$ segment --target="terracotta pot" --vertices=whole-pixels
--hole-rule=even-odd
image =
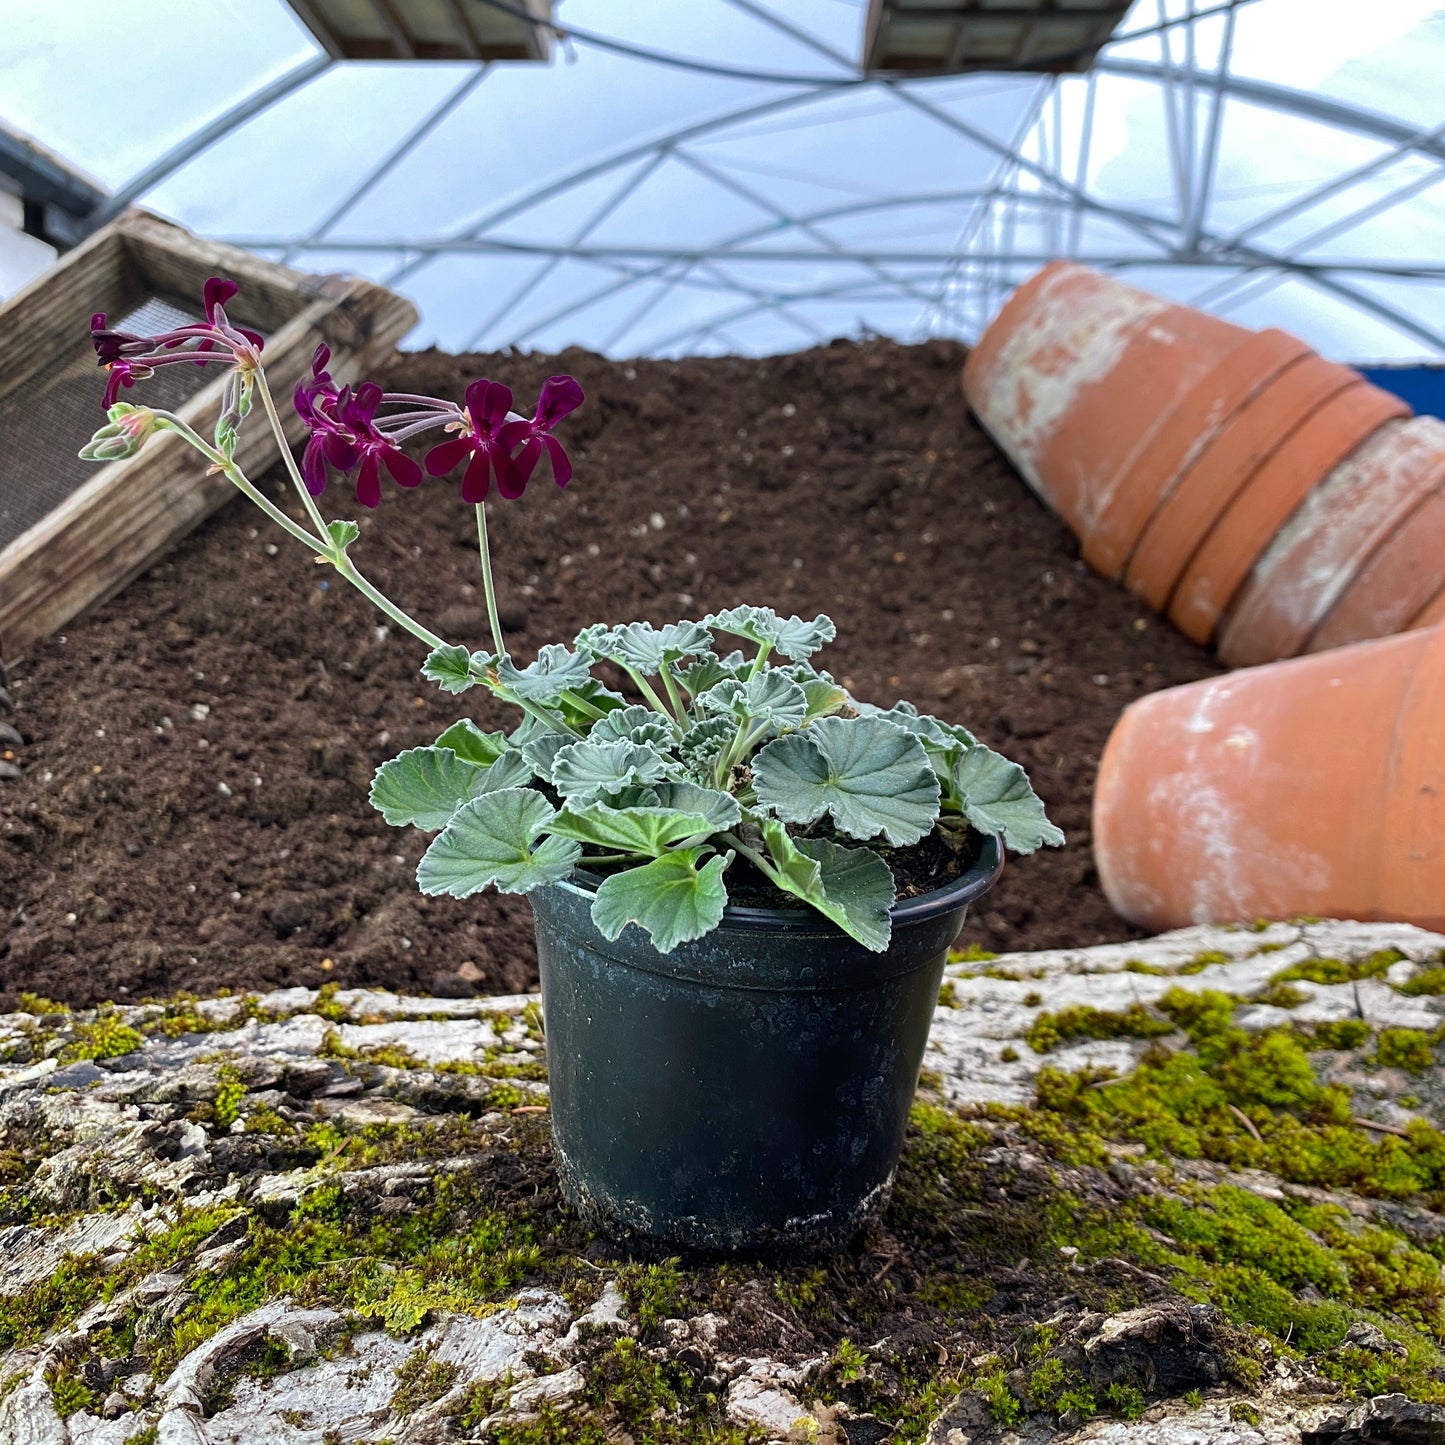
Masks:
[[[1409,625],[1411,629],[1432,626],[1445,620],[1445,585],[1431,601],[1412,621]]]
[[[1167,414],[1114,480],[1100,491],[1100,503],[1092,531],[1083,540],[1083,556],[1095,570],[1114,581],[1119,577],[1158,505],[1242,407],[1286,369],[1309,353],[1306,344],[1282,331],[1268,330],[1247,337],[1241,344],[1225,353],[1216,364]]]
[[[1445,732],[1437,724],[1445,699],[1445,629],[1435,627],[1243,671],[1149,695],[1126,709],[1102,756],[1094,804],[1094,845],[1101,882],[1115,910],[1140,927],[1159,931],[1193,923],[1315,916],[1409,921],[1434,930],[1445,926]]]
[[[1445,423],[1429,416],[1389,422],[1313,490],[1257,563],[1219,633],[1218,656],[1232,666],[1248,666],[1297,655],[1375,552],[1431,493],[1445,488]],[[1445,537],[1441,537],[1439,586],[1445,587]]]
[[[1264,551],[1315,486],[1389,420],[1410,414],[1407,404],[1390,393],[1362,381],[1337,395],[1307,419],[1288,440],[1265,461],[1216,522],[1176,586],[1168,617],[1195,642],[1209,643],[1221,618]]]
[[[1445,580],[1445,486],[1433,491],[1370,556],[1310,638],[1306,650],[1314,652],[1420,625],[1419,618],[1429,610]]]
[[[963,392],[980,420],[1039,495],[1082,537],[1089,536],[1118,476],[1178,404],[1250,335],[1240,327],[1148,294],[1071,262],[1053,262],[1015,291],[967,359],[963,374]]]
[[[1178,582],[1204,539],[1238,494],[1271,456],[1290,444],[1294,433],[1306,420],[1347,388],[1363,384],[1357,373],[1311,353],[1286,369],[1242,407],[1183,475],[1153,515],[1138,544],[1125,575],[1126,586],[1156,610],[1164,612]]]

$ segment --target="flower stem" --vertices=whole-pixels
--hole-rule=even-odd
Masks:
[[[599,708],[572,690],[566,690],[561,695],[563,699],[579,711],[597,721],[607,715],[604,709]]]
[[[284,463],[315,527],[320,535],[328,536],[328,530],[315,500],[306,486],[295,460],[266,381],[264,370],[258,367],[255,374],[257,389]]]
[[[321,537],[313,536],[255,488],[238,464],[207,442],[186,423],[172,413],[157,410],[154,415],[165,428],[181,436],[210,461],[213,467],[221,473],[275,522],[314,551],[329,556],[332,549],[323,523],[320,527]]]
[[[740,840],[735,834],[730,832],[716,835],[725,843],[734,849],[751,863],[783,892],[795,892],[787,886],[781,873],[761,854]]]
[[[773,644],[765,641],[759,644],[759,649],[748,675],[749,680],[756,678],[762,671]]]
[[[476,506],[476,511],[479,553],[490,629],[495,652],[499,659],[506,656],[496,603],[494,585],[490,559],[484,502],[478,502]]]
[[[379,609],[413,635],[433,649],[445,645],[445,640],[417,622],[361,575],[346,554],[337,555],[333,553],[330,557],[338,572]]]
[[[669,721],[676,733],[680,736],[683,729],[668,708],[637,668],[623,664],[624,669],[653,708]]]

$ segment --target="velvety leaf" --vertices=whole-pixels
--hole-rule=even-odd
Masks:
[[[508,750],[507,740],[501,732],[484,733],[473,721],[464,718],[455,723],[436,739],[434,746],[441,748],[449,748],[465,761],[488,766]]]
[[[802,687],[779,671],[768,669],[749,681],[724,680],[696,698],[695,705],[699,715],[708,717],[729,716],[739,721],[760,722],[778,730],[801,726],[807,714],[807,701]]]
[[[531,779],[531,771],[517,754],[507,753],[490,765],[482,765],[462,759],[452,749],[436,746],[408,749],[382,765],[375,774],[369,795],[372,804],[392,826],[415,826],[429,832],[444,829],[459,807],[479,795],[502,788],[522,786]]]
[[[555,812],[543,795],[530,788],[511,788],[485,794],[464,805],[427,849],[417,870],[417,882],[424,895],[447,894],[459,898],[466,897],[493,883],[504,892],[524,893],[569,876],[580,854],[580,847],[574,840],[548,837],[537,841]]]
[[[521,746],[520,752],[538,776],[550,782],[556,758],[563,748],[570,746],[575,741],[563,732],[537,733]]]
[[[598,679],[589,677],[586,681],[577,686],[567,689],[567,694],[553,706],[568,726],[581,733],[587,733],[597,719],[580,704],[585,703],[605,714],[626,707],[626,700],[619,694],[607,688]]]
[[[683,781],[672,781],[657,784],[656,791],[659,806],[700,815],[706,820],[714,832],[726,831],[741,822],[742,811],[737,799],[729,793]]]
[[[677,672],[678,681],[690,697],[695,698],[723,681],[739,679],[748,666],[741,651],[735,651],[722,658],[712,656],[704,657]]]
[[[587,741],[597,743],[612,741],[629,741],[660,748],[666,747],[672,739],[672,730],[668,723],[649,707],[634,704],[613,711],[597,721],[587,736]]]
[[[769,855],[781,874],[786,889],[813,906],[870,950],[881,953],[888,945],[891,935],[890,909],[895,899],[894,877],[884,860],[868,848],[848,849],[824,839],[792,839],[782,823],[769,818],[761,823]]]
[[[592,919],[604,937],[615,940],[629,923],[639,925],[650,935],[654,948],[667,954],[680,943],[703,936],[719,924],[728,899],[722,875],[728,860],[716,855],[699,871],[697,861],[711,851],[705,845],[669,853],[643,866],[610,875],[599,888],[591,910]]]
[[[771,645],[776,651],[794,661],[804,661],[836,636],[836,628],[832,620],[821,613],[810,622],[794,616],[782,620],[772,608],[739,606],[709,616],[704,623],[716,630]]]
[[[327,533],[333,546],[344,552],[360,535],[359,526],[352,520],[333,520],[326,524]]]
[[[559,751],[553,764],[551,778],[559,793],[581,804],[626,787],[652,784],[663,780],[666,774],[666,762],[660,754],[647,746],[621,741],[602,743],[583,741],[569,744]]]
[[[1047,819],[1044,806],[1033,790],[1023,768],[978,743],[956,759],[951,772],[950,787],[969,823],[981,832],[999,835],[1010,850],[1028,854],[1044,844],[1058,846],[1064,843],[1064,834]]]
[[[590,680],[590,663],[588,657],[573,652],[560,644],[549,644],[541,648],[536,660],[525,668],[517,669],[510,659],[502,659],[497,668],[500,684],[517,697],[543,705],[556,704],[563,692],[581,687]]]
[[[578,808],[565,807],[550,821],[549,830],[553,835],[567,837],[608,850],[659,858],[672,846],[696,835],[708,835],[715,830],[706,816],[662,807],[633,807],[618,809],[599,802]]]
[[[685,775],[706,786],[715,781],[715,770],[724,750],[736,735],[737,727],[730,717],[722,717],[698,723],[688,730],[674,747]]]
[[[765,745],[752,760],[753,782],[759,802],[789,823],[808,824],[828,812],[841,833],[867,840],[881,833],[889,844],[900,846],[917,842],[930,831],[938,813],[939,784],[922,745],[915,736],[881,719],[863,718],[825,718]]]
[[[421,673],[448,693],[461,693],[475,684],[471,673],[471,656],[466,647],[444,644],[432,650],[423,664]]]
[[[659,629],[646,622],[630,622],[601,632],[588,629],[584,634],[586,645],[594,655],[634,669],[645,675],[659,674],[667,663],[712,651],[712,637],[708,629],[699,622],[678,622]]]

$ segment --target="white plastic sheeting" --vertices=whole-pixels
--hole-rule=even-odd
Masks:
[[[1015,283],[1053,255],[1074,255],[1251,325],[1282,325],[1338,358],[1398,359],[1445,354],[1445,10],[1425,0],[1139,0],[1090,77],[991,74],[897,81],[859,76],[863,0],[559,0],[557,22],[578,31],[549,64],[327,63],[283,0],[2,1],[0,115],[119,192],[196,229],[317,270],[352,270],[392,284],[418,302],[423,318],[407,344],[558,349],[573,342],[616,355],[784,351],[842,334],[975,336]],[[588,33],[680,62],[619,53]]]

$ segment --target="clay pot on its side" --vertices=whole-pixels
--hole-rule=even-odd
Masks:
[[[1219,638],[1218,656],[1231,666],[1250,666],[1303,652],[1311,637],[1372,557],[1432,494],[1445,490],[1445,421],[1426,416],[1387,423],[1313,491],[1263,554],[1233,605]],[[1379,617],[1379,630],[1338,638],[1342,644],[1400,630],[1397,614]],[[1438,575],[1434,584],[1445,589],[1445,533],[1437,538]],[[1426,625],[1430,619],[1422,616],[1406,625]],[[1360,617],[1358,627],[1370,626],[1369,620]]]
[[[1394,395],[1361,380],[1339,393],[1304,421],[1292,436],[1262,464],[1215,523],[1178,582],[1169,607],[1170,620],[1197,643],[1210,643],[1222,617],[1261,555],[1316,485],[1390,419],[1409,415],[1409,407]]]
[[[1435,627],[1247,670],[1149,695],[1126,709],[1102,756],[1094,803],[1094,844],[1101,883],[1114,909],[1140,927],[1156,931],[1197,923],[1311,915],[1411,922],[1431,930],[1445,927],[1445,728],[1445,627]]]
[[[1163,300],[1071,262],[1054,262],[1016,290],[969,356],[963,372],[963,392],[979,419],[1039,495],[1087,541],[1097,518],[1109,508],[1115,482],[1178,405],[1211,375],[1219,376],[1226,356],[1251,339],[1248,331],[1193,309]]]

